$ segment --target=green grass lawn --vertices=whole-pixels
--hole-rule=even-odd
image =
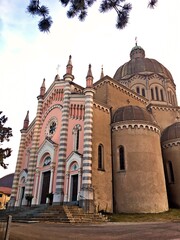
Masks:
[[[113,222],[157,222],[174,221],[180,221],[180,209],[170,209],[169,211],[162,213],[155,213],[133,214],[122,213],[120,214],[112,214],[108,215],[108,218]]]

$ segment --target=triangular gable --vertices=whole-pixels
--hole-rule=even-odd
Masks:
[[[66,170],[69,171],[70,167],[73,162],[77,162],[79,167],[80,168],[81,168],[82,162],[82,155],[76,152],[72,152],[68,157],[66,160]]]
[[[127,106],[131,101],[131,99],[134,103],[134,100],[140,102],[140,105],[144,105],[147,106],[149,102],[150,101],[146,98],[131,90],[127,87],[123,85],[119,82],[106,75],[106,76],[101,79],[95,83],[94,84],[94,88],[96,89],[95,98],[95,99],[108,105],[109,93],[109,89],[107,92],[107,87],[110,89],[112,85],[112,88],[117,90],[116,93],[117,93],[118,90],[121,94],[122,97],[123,95],[127,102],[126,101]],[[104,85],[108,83],[108,87],[107,85]],[[115,90],[113,90],[114,92],[115,94]],[[111,92],[111,96],[113,95]],[[119,96],[118,98],[120,99]],[[117,98],[116,99],[117,101]]]
[[[52,141],[50,138],[46,137],[46,138],[39,148],[38,152],[36,153],[38,154],[37,165],[41,164],[40,163],[40,161],[44,154],[48,153],[53,161],[54,157],[54,153],[57,148],[58,144]]]

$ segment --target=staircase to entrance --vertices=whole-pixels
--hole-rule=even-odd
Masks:
[[[16,208],[4,210],[0,211],[0,217],[2,220],[7,218],[8,215],[12,215],[12,221],[15,222],[51,222],[70,223],[97,223],[106,222],[108,221],[107,217],[101,214],[97,213],[85,213],[81,207],[73,205],[55,205],[49,206],[45,204],[41,205],[36,206]]]

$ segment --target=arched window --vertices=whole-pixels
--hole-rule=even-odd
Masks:
[[[136,91],[139,95],[140,93],[140,88],[138,87],[136,87]]]
[[[77,129],[76,136],[76,143],[75,141],[76,147],[75,145],[75,150],[78,150],[79,148],[79,131],[80,133],[79,129]]]
[[[164,102],[164,99],[163,90],[161,88],[160,93],[162,102],[163,100]]]
[[[102,144],[101,143],[98,147],[98,168],[99,170],[103,170],[104,168],[104,148]]]
[[[155,87],[156,99],[158,102],[159,100],[159,96],[158,87]]]
[[[80,136],[81,127],[78,123],[73,129],[73,131],[74,139],[73,137],[74,143],[74,151],[78,151],[79,150]]]
[[[142,88],[142,96],[146,97],[145,96],[145,90],[146,89]]]
[[[174,183],[174,179],[175,181],[174,176],[173,166],[171,161],[168,161],[167,165],[168,179],[169,183]]]
[[[44,161],[43,165],[44,167],[50,165],[51,161],[51,157],[50,156],[46,156],[44,160]]]
[[[125,170],[125,155],[124,148],[125,147],[121,146],[119,148],[119,170]]]
[[[151,99],[154,100],[154,90],[155,89],[151,88]]]
[[[168,102],[171,103],[170,91],[168,91]]]
[[[172,105],[175,105],[175,97],[173,93],[172,96]]]

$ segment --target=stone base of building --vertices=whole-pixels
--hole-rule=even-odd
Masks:
[[[93,213],[95,212],[93,190],[92,186],[88,185],[83,185],[80,192],[79,206],[83,208],[83,210],[87,213]]]
[[[82,198],[79,202],[79,205],[82,209],[83,207],[84,212],[89,213],[94,213],[95,212],[94,201],[93,200],[85,199],[83,200]]]
[[[64,194],[65,193],[61,192],[56,193],[58,192],[54,193],[53,200],[53,205],[63,205],[64,199]]]

